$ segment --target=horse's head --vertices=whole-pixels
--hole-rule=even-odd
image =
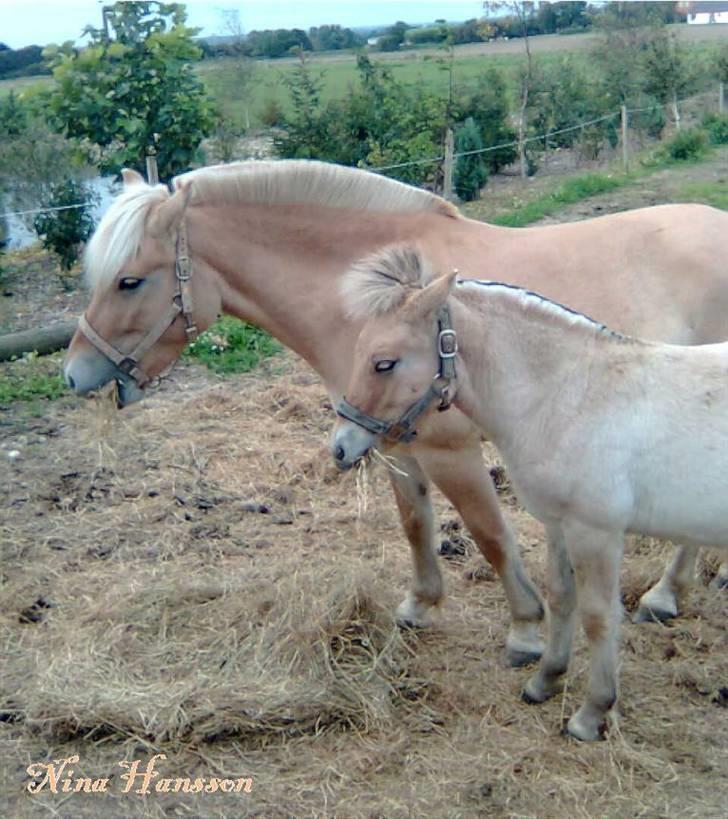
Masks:
[[[191,191],[190,182],[171,195],[164,186],[149,186],[135,171],[123,171],[124,191],[110,207],[90,241],[85,256],[88,277],[93,290],[91,302],[73,338],[64,362],[64,374],[69,387],[82,396],[114,380],[118,383],[119,401],[122,406],[140,399],[145,386],[174,362],[197,330],[202,331],[212,323],[220,310],[220,295],[207,279],[210,272],[187,256],[184,217]]]
[[[357,306],[359,314],[368,306],[370,314],[363,326],[355,348],[351,377],[345,398],[336,409],[339,415],[332,440],[332,452],[339,468],[348,469],[364,456],[381,439],[408,441],[415,435],[414,427],[418,418],[439,403],[440,410],[449,407],[454,391],[454,357],[457,350],[445,305],[454,283],[456,272],[434,280],[423,286],[424,271],[421,257],[416,251],[396,249],[366,260],[353,271],[353,281],[347,284],[349,302]],[[377,285],[375,276],[384,280]]]

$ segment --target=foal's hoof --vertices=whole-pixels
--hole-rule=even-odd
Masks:
[[[674,594],[664,591],[659,584],[646,592],[640,599],[638,609],[633,618],[635,623],[652,622],[665,622],[678,617],[678,602]]]

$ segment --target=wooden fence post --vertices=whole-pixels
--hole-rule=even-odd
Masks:
[[[449,201],[453,199],[453,179],[454,157],[454,134],[452,129],[449,127],[446,133],[444,165],[443,170],[443,198]]]
[[[156,185],[159,181],[158,170],[155,153],[151,148],[146,157],[146,168],[148,185]]]
[[[622,150],[623,168],[625,172],[628,170],[629,158],[628,133],[628,113],[626,105],[622,104],[621,107],[621,132]]]

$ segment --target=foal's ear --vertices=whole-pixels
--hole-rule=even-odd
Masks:
[[[124,188],[129,188],[141,184],[145,184],[145,181],[142,175],[135,170],[127,168],[123,168],[121,172]]]
[[[405,312],[410,319],[419,319],[426,318],[435,313],[445,304],[453,289],[459,272],[455,269],[450,273],[436,279],[430,283],[423,289],[415,293],[405,304]]]
[[[179,185],[175,193],[159,205],[150,213],[147,224],[147,229],[152,236],[161,237],[173,235],[181,222],[190,199],[192,191],[192,185],[188,183],[183,185]]]

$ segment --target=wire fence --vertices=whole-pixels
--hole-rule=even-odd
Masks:
[[[545,142],[554,137],[580,130],[617,118],[653,111],[660,107],[657,103],[647,106],[617,110],[589,120],[579,122],[569,126],[537,135],[532,135],[523,139],[522,143],[516,140],[472,150],[453,153],[451,157],[444,155],[422,158],[376,167],[365,167],[368,171],[377,173],[422,165],[442,163],[447,159],[456,160],[463,157],[485,154],[534,142]],[[0,215],[0,219],[11,217],[20,217],[44,213],[49,213],[87,207],[93,204],[90,200],[61,206],[36,208],[17,211],[6,211]],[[718,92],[706,91],[676,100],[680,104],[709,96],[716,99],[722,99],[723,90],[722,85]],[[718,103],[715,108],[721,108]]]

